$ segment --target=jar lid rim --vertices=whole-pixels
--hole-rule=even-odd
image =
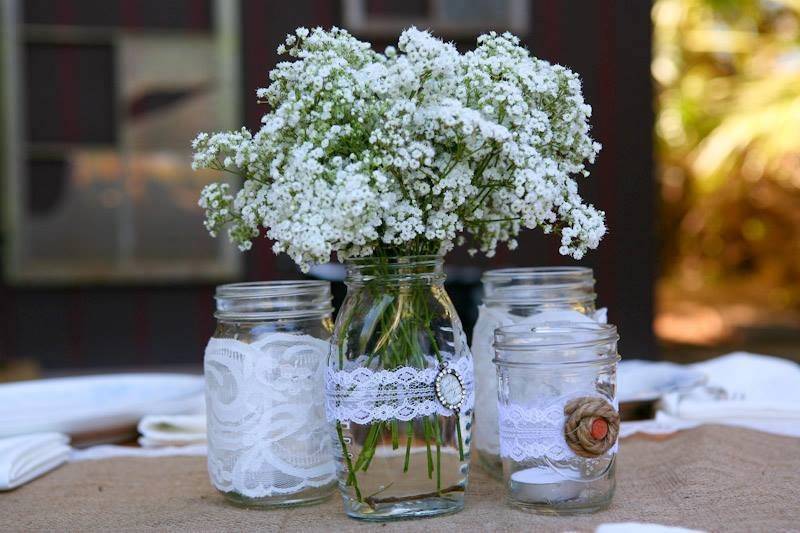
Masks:
[[[577,276],[593,275],[592,268],[579,266],[539,266],[537,267],[513,267],[489,270],[483,273],[483,278],[491,278],[509,276],[519,277],[527,279],[532,279],[546,277],[555,274],[563,275],[566,274],[573,274]]]
[[[578,289],[593,289],[595,281],[592,269],[587,267],[555,266],[557,267],[521,267],[498,269],[486,271],[480,279],[485,286],[492,285],[492,292],[517,291],[521,287],[528,291]],[[518,285],[512,284],[505,286],[493,286],[504,281],[512,281],[529,282]]]
[[[623,358],[615,352],[606,356],[594,359],[590,359],[559,361],[524,361],[493,358],[492,362],[497,365],[503,367],[507,367],[545,370],[549,371],[568,368],[572,370],[579,368],[594,368],[612,363],[617,363]]]
[[[330,291],[330,282],[321,280],[276,280],[272,281],[243,282],[224,284],[216,287],[215,298],[248,298],[281,297],[319,293],[327,295]]]
[[[421,254],[415,255],[382,256],[367,256],[351,257],[344,260],[344,264],[354,264],[352,265],[368,264],[380,262],[386,262],[390,264],[405,264],[421,262],[443,262],[444,256],[440,254]]]
[[[526,286],[524,291],[496,291],[483,297],[482,302],[489,305],[502,304],[506,304],[521,307],[529,306],[534,307],[542,305],[563,304],[594,304],[596,299],[596,294],[592,291],[579,296],[574,295],[558,296],[552,296],[553,289],[554,291],[565,287],[560,286],[548,286],[548,290],[537,290],[535,289],[529,290]]]
[[[494,333],[494,347],[499,350],[522,351],[534,351],[549,350],[561,348],[579,348],[599,345],[619,340],[616,326],[612,324],[564,322],[548,322],[539,324],[517,324],[498,327]],[[563,337],[571,333],[579,335],[583,339],[567,339]]]

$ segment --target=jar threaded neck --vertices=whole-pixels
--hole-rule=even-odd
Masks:
[[[330,282],[315,280],[288,280],[284,281],[254,282],[226,284],[217,287],[215,295],[216,303],[215,317],[222,320],[273,320],[325,316],[333,312]]]
[[[370,283],[387,283],[416,282],[430,284],[438,284],[443,282],[445,278],[443,265],[444,261],[442,255],[420,255],[416,256],[396,256],[390,257],[376,256],[349,259],[345,262],[346,266],[346,285],[355,286]]]
[[[528,268],[508,268],[487,271],[482,278],[485,303],[507,303],[516,305],[535,304],[555,304],[572,303],[593,305],[596,297],[594,290],[595,281],[592,269],[584,267],[532,267]]]

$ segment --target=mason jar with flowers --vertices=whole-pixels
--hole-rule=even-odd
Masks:
[[[268,107],[259,130],[199,135],[194,142],[194,166],[233,172],[241,176],[244,185],[234,192],[226,182],[207,186],[200,199],[212,235],[227,226],[230,237],[245,251],[264,228],[275,253],[286,252],[305,272],[312,264],[330,261],[332,254],[346,265],[348,293],[337,317],[326,374],[326,409],[337,458],[339,483],[347,514],[356,518],[382,520],[449,513],[462,509],[468,476],[474,399],[472,360],[459,318],[444,288],[443,255],[468,240],[471,250],[492,256],[500,242],[515,249],[517,235],[525,227],[560,233],[560,253],[578,258],[597,245],[605,232],[604,215],[579,197],[575,176],[586,176],[585,163],[593,161],[600,146],[589,136],[590,107],[583,101],[580,80],[572,71],[532,57],[514,35],[491,33],[478,38],[476,49],[462,54],[453,45],[412,27],[402,33],[396,46],[379,53],[341,29],[296,29],[277,50],[293,59],[278,64],[270,73],[270,84],[256,93]]]

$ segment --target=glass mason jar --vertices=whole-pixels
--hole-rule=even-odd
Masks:
[[[445,514],[462,510],[469,469],[472,411],[474,401],[472,360],[459,318],[443,286],[443,260],[441,256],[404,257],[355,259],[347,262],[347,295],[337,318],[326,378],[326,408],[333,436],[339,482],[346,513],[351,517],[368,520],[388,520]]]
[[[497,327],[516,324],[531,324],[551,321],[588,322],[605,322],[605,309],[596,311],[593,273],[590,268],[578,267],[535,267],[531,268],[512,268],[487,271],[482,278],[484,297],[473,333],[471,349],[475,359],[476,400],[475,431],[475,445],[481,465],[497,478],[502,477],[502,464],[500,459],[497,417],[497,385],[495,368],[492,362],[494,351],[492,346],[494,332]]]
[[[208,442],[208,469],[212,483],[231,502],[250,507],[272,507],[314,503],[329,497],[335,488],[335,470],[324,413],[324,376],[332,329],[330,283],[308,280],[227,284],[217,287],[215,298],[217,302],[217,327],[206,349],[204,361]]]
[[[567,514],[597,511],[609,506],[615,489],[615,465],[619,419],[616,397],[617,341],[618,337],[615,326],[604,324],[548,323],[541,325],[517,325],[497,328],[495,336],[500,447],[508,499],[513,505],[548,514]]]

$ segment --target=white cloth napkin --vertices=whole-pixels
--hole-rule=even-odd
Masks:
[[[69,439],[66,435],[59,433],[38,433],[0,439],[0,490],[10,490],[26,483],[66,462],[70,452]]]
[[[138,441],[141,447],[114,445],[99,445],[80,450],[73,450],[70,456],[70,461],[75,462],[123,457],[158,457],[181,456],[203,456],[207,455],[206,436],[206,419],[205,414],[187,414],[185,415],[149,415],[142,418],[138,425],[138,430],[141,435]]]
[[[145,457],[149,458],[156,457],[190,456],[203,456],[207,455],[207,446],[204,444],[193,444],[178,446],[169,446],[146,448],[132,446],[112,445],[99,445],[84,449],[73,449],[69,459],[70,462],[76,462],[124,457]]]
[[[668,435],[682,430],[689,429],[699,426],[702,423],[697,421],[684,420],[670,416],[662,411],[658,411],[654,419],[648,420],[624,421],[620,423],[619,438],[626,438],[635,434],[640,433],[651,435]]]
[[[661,408],[666,416],[662,416],[661,422],[667,423],[670,417],[684,421],[733,425],[779,434],[800,437],[800,365],[791,361],[774,357],[743,352],[737,352],[693,365],[697,369],[708,375],[708,385],[687,393],[668,394],[662,399]]]
[[[179,446],[206,443],[206,414],[191,414],[189,415],[154,415],[146,416],[139,422],[138,429],[140,433],[139,444],[145,448],[171,446]]]

